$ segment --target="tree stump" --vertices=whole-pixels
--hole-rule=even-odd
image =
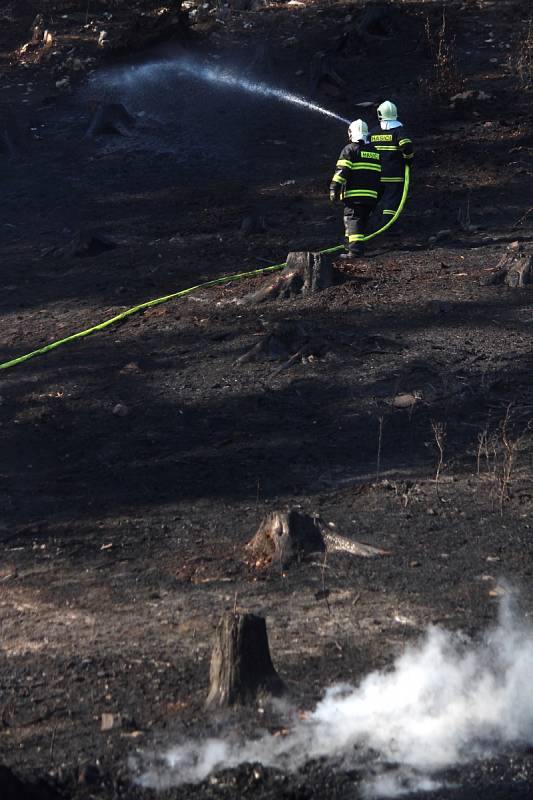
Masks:
[[[266,43],[262,42],[255,47],[251,60],[246,67],[247,71],[260,74],[263,80],[272,79],[274,74],[273,65],[270,49]]]
[[[526,247],[522,243],[515,241],[509,245],[506,251],[495,268],[495,272],[484,282],[486,286],[504,284],[512,288],[522,288],[533,282],[533,254],[527,251]]]
[[[265,222],[265,218],[252,213],[243,218],[240,227],[239,232],[242,237],[246,237],[265,233],[266,227]]]
[[[254,361],[282,361],[293,357],[296,352],[305,355],[311,354],[318,355],[324,351],[324,342],[318,342],[314,336],[312,326],[304,322],[287,320],[273,322],[263,321],[266,331],[265,335],[252,348],[237,359],[236,364],[242,364]]]
[[[307,295],[319,291],[332,285],[333,281],[332,254],[305,252],[290,252],[287,257],[285,267],[282,272],[274,277],[267,285],[258,291],[241,298],[238,304],[258,303],[277,298],[287,298],[299,295]]]
[[[274,512],[267,515],[260,525],[255,535],[245,548],[247,555],[257,563],[279,563],[283,569],[313,553],[324,552],[326,548],[320,525],[319,518],[293,509],[287,512]]]
[[[313,554],[334,551],[348,553],[354,556],[367,558],[388,555],[389,551],[348,538],[337,533],[335,526],[326,524],[319,515],[310,515],[294,509],[285,512],[272,512],[263,519],[255,535],[245,547],[247,559],[256,567],[280,564],[283,569],[287,569],[291,564]]]
[[[39,44],[42,42],[44,33],[46,26],[45,20],[42,14],[38,13],[33,21],[31,28],[31,44]]]
[[[312,57],[310,68],[310,75],[309,90],[311,97],[315,96],[322,82],[326,82],[339,89],[344,89],[346,86],[346,81],[338,74],[335,64],[335,55],[332,53],[319,51]]]
[[[7,767],[0,765],[0,797],[3,800],[58,800],[58,795],[51,787],[42,780],[35,783],[27,783],[23,782]]]
[[[99,134],[118,134],[126,136],[131,136],[131,129],[135,124],[135,119],[126,109],[123,104],[116,103],[98,105],[85,135],[84,139],[90,139]]]
[[[10,110],[3,112],[0,118],[0,150],[6,153],[11,159],[15,159],[19,155],[27,150],[29,141],[29,132],[25,126],[21,125],[18,119]]]
[[[393,9],[389,3],[374,2],[367,4],[361,12],[357,20],[356,28],[357,32],[362,38],[375,41],[381,39],[389,38],[395,33],[394,14]]]
[[[207,708],[224,707],[251,704],[261,695],[280,696],[286,690],[273,665],[270,654],[265,619],[253,614],[244,614],[230,613],[223,616],[218,626],[210,666],[210,688],[206,703]]]
[[[94,257],[101,255],[103,253],[118,247],[118,243],[113,240],[104,234],[90,233],[77,231],[67,243],[48,248],[43,251],[42,256],[44,258],[51,256],[63,259]]]
[[[123,24],[113,26],[112,36],[106,37],[106,47],[116,55],[120,52],[129,53],[133,51],[144,50],[149,46],[163,41],[176,40],[181,42],[186,41],[188,34],[188,14],[181,10],[182,0],[173,0],[172,4],[166,3],[172,8],[162,8],[160,13],[155,14],[145,13],[131,13],[127,15]]]

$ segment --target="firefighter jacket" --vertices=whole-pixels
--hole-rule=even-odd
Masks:
[[[413,156],[413,144],[403,126],[396,127],[385,131],[378,126],[370,131],[369,140],[381,156],[382,171],[381,180],[384,186],[389,183],[402,183],[404,179],[404,173],[405,163],[410,161]]]
[[[361,204],[376,204],[381,187],[380,181],[381,171],[380,155],[373,146],[362,141],[349,143],[340,153],[330,187],[330,195],[343,201]]]

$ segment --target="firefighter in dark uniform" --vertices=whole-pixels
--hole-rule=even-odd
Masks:
[[[398,121],[397,106],[387,99],[377,109],[379,125],[370,131],[369,141],[381,155],[382,172],[381,176],[382,188],[380,203],[382,210],[383,223],[387,222],[396,212],[401,201],[404,185],[404,173],[405,163],[410,161],[413,156],[413,144],[402,123]]]
[[[341,254],[341,258],[354,258],[361,257],[365,251],[363,241],[369,217],[377,204],[380,187],[381,168],[380,155],[374,147],[367,143],[368,129],[366,122],[359,119],[351,123],[348,129],[350,143],[344,147],[339,156],[330,187],[330,198],[332,202],[340,200],[344,203],[344,221],[348,252]]]

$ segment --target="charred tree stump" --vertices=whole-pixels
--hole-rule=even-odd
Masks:
[[[393,9],[389,3],[374,2],[367,4],[361,12],[357,20],[356,29],[358,34],[364,39],[373,41],[390,38],[395,32],[394,16]]]
[[[264,518],[255,535],[245,547],[247,559],[256,567],[278,564],[285,569],[295,562],[303,560],[307,556],[328,551],[344,552],[356,556],[367,558],[388,555],[389,551],[348,538],[337,533],[335,526],[328,526],[319,515],[310,515],[293,509],[286,512],[275,511],[269,514]]]
[[[38,44],[42,42],[44,33],[46,26],[45,20],[42,14],[38,13],[33,21],[31,28],[31,44]]]
[[[10,159],[15,159],[28,149],[29,137],[29,132],[25,126],[21,125],[19,121],[11,111],[4,111],[0,118],[0,150],[8,155]]]
[[[272,59],[270,51],[266,43],[259,43],[255,48],[253,55],[246,68],[250,72],[254,72],[260,74],[263,79],[271,79],[274,73]]]
[[[323,254],[316,252],[294,252],[288,254],[287,261],[287,266],[300,270],[303,276],[303,283],[302,292],[304,296],[308,294],[314,293],[331,286],[333,282],[332,256],[328,254]]]
[[[334,54],[326,52],[317,52],[312,59],[310,67],[310,73],[309,90],[311,96],[315,96],[320,86],[324,81],[340,90],[346,88],[346,82],[338,73],[335,66],[335,58]]]
[[[513,242],[508,248],[497,265],[493,274],[485,281],[485,285],[506,285],[512,288],[522,288],[533,282],[533,254],[526,249],[522,243],[518,242]]]
[[[254,560],[280,564],[283,569],[313,553],[322,552],[326,549],[325,544],[317,517],[313,517],[293,509],[287,512],[272,512],[265,517],[251,541],[246,546],[246,551]]]
[[[210,669],[210,688],[206,703],[207,708],[224,707],[251,704],[261,695],[279,696],[286,690],[273,665],[270,654],[265,619],[257,615],[230,613],[222,617],[217,629],[215,644],[212,653]]]
[[[313,337],[313,327],[304,322],[287,320],[273,322],[263,321],[266,331],[265,335],[252,348],[237,359],[237,365],[253,361],[277,361],[289,359],[296,353],[310,352],[314,350],[316,354],[323,352],[324,343],[316,341]]]
[[[42,780],[35,783],[26,783],[22,781],[7,767],[0,765],[0,797],[3,800],[58,800],[58,794],[47,784]]]
[[[321,358],[331,351],[331,338],[324,338],[320,333],[316,331],[316,327],[305,322],[288,320],[276,322],[263,321],[266,333],[252,348],[240,356],[235,363],[239,365],[251,362],[269,362],[280,361],[284,362],[271,374],[274,376],[299,362],[304,363]]]
[[[319,291],[332,285],[333,279],[332,256],[328,254],[322,254],[318,252],[290,252],[287,257],[285,267],[282,272],[272,279],[269,284],[258,291],[244,297],[240,300],[238,304],[258,303],[277,298],[287,298],[298,295],[307,295]]]
[[[51,256],[63,259],[94,257],[118,247],[118,243],[113,240],[104,234],[89,233],[77,231],[67,243],[51,247],[44,250],[42,254],[43,258]]]
[[[84,138],[90,139],[99,134],[118,134],[126,136],[131,136],[131,129],[135,124],[135,119],[126,109],[121,103],[113,103],[111,104],[100,104],[97,108],[93,116]]]
[[[161,9],[161,13],[155,15],[147,13],[136,13],[132,10],[124,24],[113,26],[112,34],[105,38],[105,47],[115,54],[142,50],[161,41],[167,41],[171,39],[179,41],[185,41],[188,33],[188,15],[181,8],[182,0],[173,0],[173,3],[167,3],[171,8]]]

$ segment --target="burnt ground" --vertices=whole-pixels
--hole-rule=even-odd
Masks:
[[[394,40],[362,42],[355,32],[359,3],[275,5],[197,26],[186,40],[173,40],[131,58],[139,66],[184,55],[244,71],[263,40],[272,53],[268,81],[306,95],[310,57],[347,37],[336,64],[350,84],[345,91],[321,90],[316,101],[344,116],[355,117],[354,102],[395,99],[416,143],[412,195],[396,230],[373,241],[365,260],[345,269],[341,283],[314,296],[249,306],[234,302],[266,279],[233,283],[152,309],[116,327],[2,373],[1,392],[0,761],[26,779],[46,777],[68,797],[153,796],[131,784],[130,756],[207,732],[281,724],[249,712],[214,719],[203,712],[213,631],[222,612],[237,607],[266,615],[274,661],[300,708],[308,708],[336,681],[355,682],[372,669],[385,667],[432,622],[475,636],[494,620],[505,578],[520,589],[523,614],[531,613],[532,391],[533,291],[482,286],[510,242],[530,243],[533,235],[531,93],[516,60],[526,51],[527,2],[447,3],[448,27],[456,36],[457,73],[436,72],[424,29],[429,15],[435,41],[440,8],[429,2],[402,3]],[[61,93],[47,63],[12,50],[27,41],[27,23],[10,6],[2,64],[2,96],[33,129],[28,151],[13,160],[2,154],[1,361],[105,319],[137,303],[225,274],[278,262],[291,250],[331,246],[341,239],[341,213],[327,202],[327,185],[345,134],[342,123],[270,100],[206,85],[187,76],[147,69],[134,89],[123,84],[125,61],[111,60]],[[375,561],[332,553],[326,577],[330,605],[316,598],[326,571],[314,562],[287,571],[257,572],[243,561],[243,548],[267,511],[291,506],[319,513],[345,535],[389,549],[392,555]],[[315,762],[293,777],[266,770],[258,780],[248,766],[225,773],[218,780],[172,790],[166,797],[357,797],[359,774]],[[449,788],[417,796],[456,798],[530,797],[532,752],[518,751],[453,772]],[[316,353],[280,369],[280,362],[236,363],[270,324],[280,320],[306,322],[317,340]],[[139,120],[132,135],[83,141],[92,102],[104,96],[124,102]],[[118,246],[89,257],[62,257],[58,251],[79,231],[109,235]],[[70,21],[54,16],[60,46],[85,49],[88,29],[60,32]],[[458,80],[491,96],[451,110]],[[245,237],[239,233],[242,219],[251,214],[264,221],[264,231]],[[435,430],[445,433],[441,477],[434,481],[439,458]],[[97,765],[94,781],[77,782],[81,766]],[[103,713],[114,715],[112,729],[101,731]],[[468,208],[472,225],[467,231],[457,221]],[[398,408],[402,393],[415,402]]]

